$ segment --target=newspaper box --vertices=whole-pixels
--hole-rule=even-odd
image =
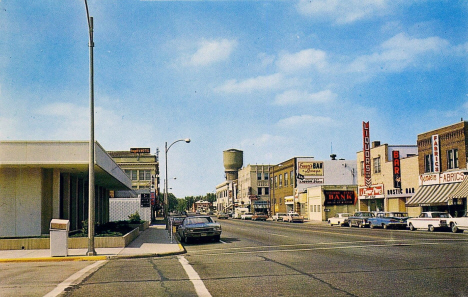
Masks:
[[[50,249],[52,257],[57,256],[68,256],[68,243],[69,227],[70,225],[69,220],[57,219],[52,219],[50,223]]]

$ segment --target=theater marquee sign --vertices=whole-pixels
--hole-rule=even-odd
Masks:
[[[358,193],[359,199],[368,199],[385,198],[384,191],[384,185],[382,184],[376,184],[378,185],[373,185],[369,187],[358,187]]]

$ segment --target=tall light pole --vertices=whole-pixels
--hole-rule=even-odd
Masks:
[[[186,143],[190,143],[192,141],[188,138],[185,139],[181,139],[177,140],[172,143],[171,143],[168,148],[167,142],[165,142],[165,182],[164,203],[164,217],[166,228],[167,230],[168,226],[168,198],[167,194],[168,188],[168,161],[167,154],[169,150],[172,146],[173,145],[178,142],[185,141]]]
[[[89,34],[89,72],[90,94],[90,130],[89,153],[89,190],[88,226],[88,248],[87,255],[92,256],[97,255],[94,246],[95,220],[95,195],[94,162],[95,164],[94,139],[94,80],[93,57],[93,50],[94,46],[93,37],[93,17],[90,17],[87,2],[88,1],[84,0],[86,10]]]

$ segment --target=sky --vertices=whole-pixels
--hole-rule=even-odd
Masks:
[[[391,145],[415,145],[418,134],[468,119],[468,5],[467,1],[379,0],[217,1],[175,1],[88,0],[89,11],[94,21],[95,138],[107,151],[126,150],[135,147],[150,147],[153,154],[159,149],[162,189],[165,176],[165,144],[190,137],[191,143],[177,142],[167,152],[170,191],[180,198],[211,193],[224,181],[223,151],[234,148],[244,151],[244,164],[277,164],[294,157],[314,157],[318,160],[328,160],[331,153],[348,160],[356,160],[356,153],[362,150],[362,121],[370,121],[370,139]],[[90,140],[88,24],[83,0],[0,0],[0,140]]]

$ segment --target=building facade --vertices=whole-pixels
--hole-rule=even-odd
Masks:
[[[247,165],[246,167],[242,168],[238,171],[238,200],[240,204],[240,207],[248,207],[251,212],[259,212],[268,213],[270,193],[269,195],[270,188],[269,185],[269,165]]]
[[[449,212],[453,216],[460,216],[467,212],[467,192],[468,186],[464,179],[468,175],[467,164],[468,140],[468,122],[462,120],[461,122],[417,135],[417,141],[418,151],[419,187],[416,194],[406,204],[410,211],[415,214],[424,211],[436,210]]]
[[[358,206],[356,210],[365,211],[407,211],[405,204],[415,193],[418,186],[418,149],[416,145],[391,145],[385,144],[381,145],[379,141],[374,141],[370,149],[371,185],[366,184],[365,177],[365,167],[364,152],[357,152],[357,163],[359,167],[358,182]]]
[[[89,142],[31,141],[1,141],[0,146],[0,218],[2,225],[0,229],[0,237],[18,237],[39,236],[49,233],[51,219],[64,219],[70,221],[70,231],[82,229],[82,222],[88,219],[89,159]],[[100,145],[96,141],[95,146],[95,223],[105,223],[109,221],[109,205],[110,191],[117,190],[130,190],[131,182],[128,177]]]
[[[124,171],[128,175],[132,182],[132,189],[137,193],[147,193],[154,192],[157,198],[159,194],[159,165],[158,154],[151,154],[150,148],[133,148],[128,151],[108,151],[109,154],[114,160]],[[120,195],[128,195],[123,198],[128,197],[129,193],[115,193],[117,199]]]
[[[319,217],[313,213],[317,212],[317,208],[314,209],[308,198],[306,194],[309,188],[318,187],[326,185],[356,185],[357,181],[357,169],[355,160],[348,160],[336,159],[336,155],[331,155],[331,160],[316,160],[312,157],[297,157],[271,167],[270,171],[271,177],[270,181],[271,185],[271,191],[272,213],[283,212],[296,212],[307,218],[312,216]],[[325,211],[322,206],[319,212]]]

